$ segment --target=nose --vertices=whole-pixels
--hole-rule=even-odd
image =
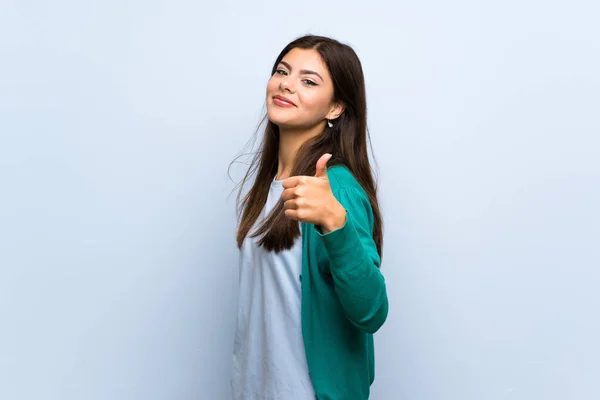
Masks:
[[[285,91],[292,93],[294,92],[294,88],[292,84],[290,84],[289,79],[287,76],[286,78],[281,80],[279,86],[280,90]]]

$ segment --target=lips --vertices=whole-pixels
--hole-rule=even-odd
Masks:
[[[294,107],[297,105],[290,100],[282,96],[278,95],[277,95],[273,97],[275,104],[282,107]]]

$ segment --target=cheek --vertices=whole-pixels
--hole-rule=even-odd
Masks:
[[[324,93],[315,90],[304,93],[301,98],[301,103],[305,109],[313,114],[324,115],[328,112],[329,102],[329,97]]]
[[[267,84],[266,91],[267,94],[272,93],[273,93],[278,90],[279,84],[276,79],[272,77],[268,82]]]

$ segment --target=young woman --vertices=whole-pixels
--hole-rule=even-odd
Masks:
[[[276,59],[266,91],[267,123],[262,144],[242,183],[254,175],[253,185],[239,203],[240,219],[237,234],[237,243],[240,250],[240,297],[234,348],[232,383],[233,397],[237,400],[315,400],[360,400],[369,398],[369,388],[374,378],[374,356],[373,335],[382,325],[387,317],[388,305],[385,282],[379,269],[382,244],[382,221],[367,149],[366,103],[364,78],[360,61],[352,48],[332,39],[318,36],[304,36],[290,43]]]

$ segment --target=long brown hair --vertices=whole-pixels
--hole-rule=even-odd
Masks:
[[[368,134],[367,127],[365,81],[360,60],[352,48],[335,40],[321,36],[307,35],[294,40],[281,51],[272,68],[271,75],[275,73],[280,62],[287,53],[295,48],[316,50],[327,67],[332,78],[334,89],[334,101],[344,105],[344,111],[335,121],[333,127],[328,127],[320,134],[304,143],[298,151],[290,176],[304,175],[313,176],[316,172],[316,162],[325,152],[333,155],[327,166],[343,164],[347,167],[363,188],[368,196],[374,215],[374,227],[373,238],[380,256],[382,252],[383,236],[382,219],[377,197],[377,188],[369,160],[367,145]],[[242,216],[237,231],[237,245],[240,247],[260,215],[266,202],[270,185],[277,173],[279,144],[279,127],[265,117],[263,121],[267,121],[260,149],[256,152],[240,185],[238,196],[238,217]],[[283,202],[280,200],[265,220],[250,237],[260,237],[258,244],[268,250],[278,252],[292,247],[295,239],[300,235],[299,224],[284,215]],[[254,182],[247,194],[241,198],[243,185],[255,174]]]

